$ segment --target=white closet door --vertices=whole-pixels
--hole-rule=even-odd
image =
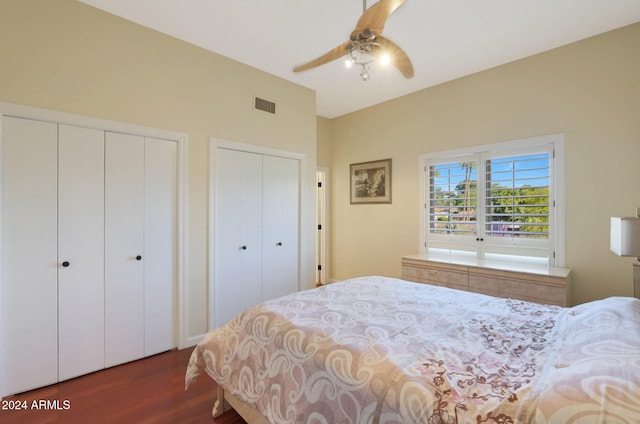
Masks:
[[[216,326],[220,326],[244,310],[261,302],[263,297],[262,290],[262,155],[219,148],[216,152],[215,175],[215,205],[214,228],[215,245],[214,260],[215,285],[214,314]]]
[[[144,137],[107,132],[105,148],[105,365],[108,367],[144,357],[144,305],[143,301],[144,241]]]
[[[2,396],[27,390],[56,382],[58,378],[57,307],[57,124],[7,117],[3,117],[1,130],[2,138],[2,266],[0,286],[0,332],[2,336],[0,360],[1,392]]]
[[[298,238],[299,226],[299,161],[294,159],[264,155],[263,160],[263,262],[263,286],[264,300],[272,299],[299,290],[298,258],[299,244]]]
[[[176,346],[174,334],[176,263],[176,253],[177,161],[177,143],[165,140],[145,139],[145,208],[144,287],[145,357],[171,349]]]
[[[58,273],[59,337],[59,380],[64,380],[104,368],[104,131],[60,125],[59,130],[58,183],[58,257],[61,264]]]

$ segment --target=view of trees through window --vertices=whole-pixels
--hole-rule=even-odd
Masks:
[[[503,237],[549,238],[549,169],[550,165],[548,152],[532,155],[487,159],[484,163],[484,174],[480,182],[484,196],[484,236]],[[430,203],[429,224],[430,232],[436,234],[449,234],[474,236],[478,234],[478,170],[477,163],[473,161],[462,161],[429,166],[430,190]]]
[[[431,201],[430,220],[430,231],[433,233],[467,235],[477,235],[477,167],[475,162],[460,162],[434,165],[430,166],[429,172],[431,192],[430,197]]]

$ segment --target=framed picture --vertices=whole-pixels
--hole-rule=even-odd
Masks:
[[[362,204],[391,203],[391,192],[392,188],[391,183],[391,159],[382,160],[353,164],[350,165],[350,204]]]

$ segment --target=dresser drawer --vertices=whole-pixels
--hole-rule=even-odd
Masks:
[[[434,285],[464,290],[468,290],[468,274],[437,268],[432,268],[408,265],[404,264],[402,268],[402,278],[409,281],[419,282]]]
[[[549,284],[545,284],[511,278],[497,278],[494,276],[488,276],[469,274],[469,291],[479,293],[506,298],[510,298],[541,303],[563,306],[567,306],[567,290],[565,286]]]

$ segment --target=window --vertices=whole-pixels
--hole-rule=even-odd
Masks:
[[[562,168],[564,147],[563,135],[553,135],[481,146],[473,148],[421,155],[420,161],[424,178],[421,190],[424,201],[421,236],[421,248],[428,254],[467,257],[483,260],[498,260],[550,266],[564,266],[564,238],[562,221],[563,211],[561,198],[564,172]]]

